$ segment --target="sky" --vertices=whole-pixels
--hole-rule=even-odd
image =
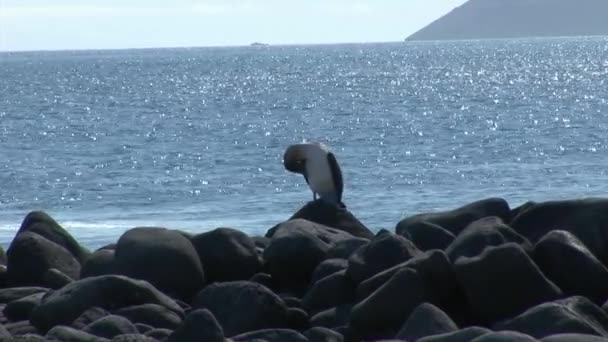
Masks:
[[[112,49],[158,47],[226,46],[247,45],[253,42],[261,42],[271,44],[317,44],[363,42],[389,42],[400,41],[467,0],[216,0],[14,0],[0,0],[0,51],[84,49]]]

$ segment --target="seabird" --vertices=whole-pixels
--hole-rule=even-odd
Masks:
[[[342,202],[343,182],[342,173],[338,163],[333,153],[323,144],[314,142],[315,143],[303,143],[291,145],[288,147],[284,155],[284,167],[289,171],[303,175],[306,181],[313,193],[313,200],[316,200],[317,193],[322,200],[338,206],[345,207]]]

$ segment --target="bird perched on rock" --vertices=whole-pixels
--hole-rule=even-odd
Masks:
[[[303,143],[290,145],[285,152],[284,157],[284,167],[291,172],[302,174],[313,193],[313,200],[317,200],[317,193],[322,201],[341,207],[345,207],[342,202],[343,182],[342,173],[334,154],[324,144],[313,142],[315,143]]]

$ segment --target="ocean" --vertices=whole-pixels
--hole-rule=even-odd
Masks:
[[[372,230],[393,229],[400,219],[421,212],[452,209],[486,197],[503,197],[514,207],[525,202],[607,195],[608,183],[608,37],[512,40],[287,46],[0,53],[0,244],[6,249],[27,212],[44,209],[86,247],[93,249],[115,241],[123,231],[136,226],[159,226],[197,233],[220,227],[234,227],[253,235],[265,233],[270,227],[288,218],[313,197],[302,176],[285,171],[281,159],[287,145],[304,141],[323,141],[333,150],[341,166],[345,179],[344,201],[350,211]]]

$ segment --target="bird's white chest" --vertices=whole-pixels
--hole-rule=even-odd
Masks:
[[[326,156],[318,156],[318,157],[309,159],[306,165],[308,177],[309,184],[312,190],[317,193],[325,193],[330,192],[334,190],[333,181],[331,170],[328,164]]]

